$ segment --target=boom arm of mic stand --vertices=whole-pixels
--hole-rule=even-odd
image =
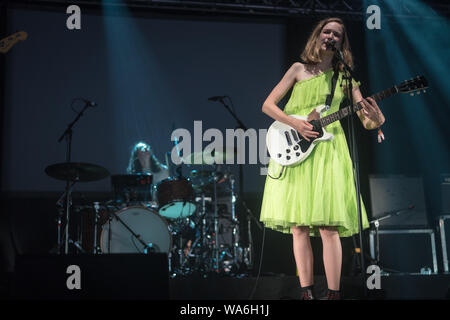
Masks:
[[[385,211],[385,215],[382,216],[370,221],[369,223],[371,224],[374,223],[387,219],[393,216],[397,216],[406,212],[415,208],[413,207],[415,206],[411,205],[405,208],[399,209],[398,209],[386,212]]]
[[[241,127],[243,130],[247,130],[247,128],[237,116],[231,109],[223,100],[224,99],[219,99],[219,100],[230,113],[237,122],[240,129]]]
[[[140,235],[136,234],[119,216],[112,212],[109,212],[109,216],[111,217],[111,216],[115,218],[118,221],[134,236],[145,248],[150,247],[141,239]]]
[[[61,142],[64,137],[72,131],[72,128],[74,125],[80,118],[83,114],[85,110],[89,107],[89,104],[87,103],[86,102],[84,108],[80,111],[76,118],[70,123],[64,132],[60,137],[58,140],[58,142]]]

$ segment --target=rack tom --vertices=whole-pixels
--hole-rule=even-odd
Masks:
[[[173,179],[169,178],[162,181],[158,184],[156,193],[159,205],[159,213],[160,215],[169,219],[176,219],[189,217],[195,212],[196,208],[194,197],[194,191],[191,182],[185,179]]]

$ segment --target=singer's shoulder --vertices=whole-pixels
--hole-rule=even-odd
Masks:
[[[305,69],[305,65],[300,62],[294,62],[290,67],[287,72],[287,73],[292,75],[296,78],[302,73],[303,73]]]
[[[305,69],[305,64],[301,62],[297,61],[292,64],[290,68],[294,70],[295,71],[301,71]]]
[[[288,72],[290,72],[293,76],[295,78],[295,82],[297,82],[303,79],[305,76],[306,65],[304,63],[300,62],[294,62],[291,66]]]

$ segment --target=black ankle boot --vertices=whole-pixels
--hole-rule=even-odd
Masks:
[[[340,291],[332,290],[329,289],[328,288],[326,297],[323,298],[323,300],[341,300],[341,296]]]
[[[314,287],[312,284],[311,286],[303,287],[301,289],[302,291],[301,300],[315,300],[314,294],[313,291]]]

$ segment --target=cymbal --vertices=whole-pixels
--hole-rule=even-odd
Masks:
[[[192,170],[189,175],[189,179],[190,179],[194,188],[195,189],[199,189],[204,187],[210,184],[215,180],[218,182],[222,180],[224,178],[225,174],[226,173],[208,170]]]
[[[65,181],[69,180],[71,181],[90,182],[100,180],[105,178],[110,175],[107,169],[97,165],[88,163],[69,163],[60,163],[51,165],[46,168],[45,171],[49,176],[56,179]]]
[[[235,155],[237,154],[236,149],[232,148],[227,148],[223,151],[212,150],[209,152],[201,151],[203,152],[195,152],[183,158],[183,162],[187,164],[199,164],[205,165],[222,164],[226,164],[227,160],[234,160]]]

